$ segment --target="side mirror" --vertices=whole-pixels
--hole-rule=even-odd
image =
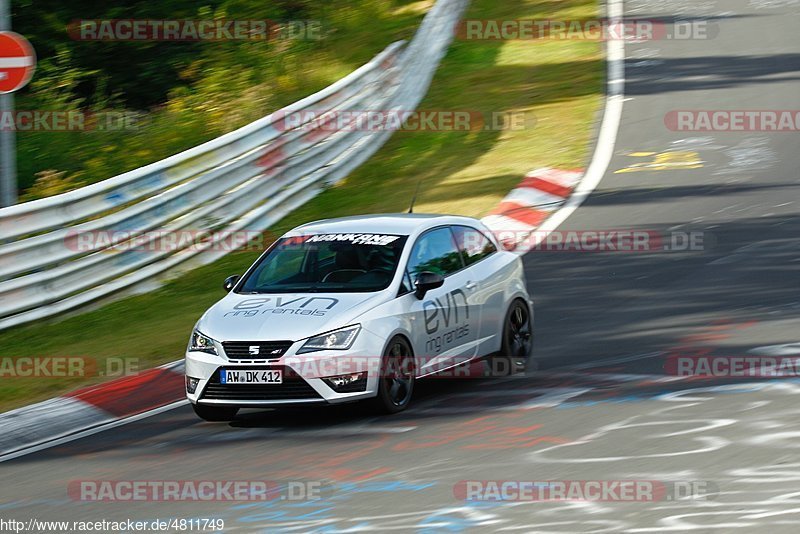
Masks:
[[[223,287],[226,292],[230,292],[240,279],[240,275],[233,275],[228,277],[224,280]]]
[[[417,277],[415,283],[415,295],[419,300],[423,299],[426,293],[431,290],[441,287],[444,283],[444,278],[439,274],[427,271],[423,271]]]

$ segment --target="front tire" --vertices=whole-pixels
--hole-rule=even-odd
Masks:
[[[412,349],[408,341],[400,336],[396,336],[389,343],[384,353],[379,378],[377,398],[373,399],[373,407],[380,413],[389,414],[397,413],[405,409],[411,401],[416,375],[415,363]]]
[[[238,407],[220,406],[214,406],[195,404],[191,404],[197,416],[206,421],[213,422],[228,422],[234,420],[237,414],[239,409]]]

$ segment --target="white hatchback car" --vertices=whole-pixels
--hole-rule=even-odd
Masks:
[[[503,249],[489,230],[478,220],[460,216],[403,214],[350,217],[316,222],[297,227],[273,243],[243,276],[231,276],[224,282],[228,294],[209,309],[196,324],[186,354],[186,394],[200,418],[213,421],[232,420],[240,408],[371,400],[382,412],[395,413],[409,405],[416,379],[459,367],[475,359],[491,356],[510,373],[523,369],[531,353],[533,309],[520,257]]]

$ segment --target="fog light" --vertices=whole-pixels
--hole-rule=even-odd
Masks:
[[[186,389],[189,394],[194,394],[196,390],[199,383],[199,379],[195,378],[191,378],[187,376],[186,379]]]
[[[330,388],[339,393],[345,393],[365,391],[367,383],[367,372],[362,372],[358,373],[354,373],[329,377],[323,379]]]

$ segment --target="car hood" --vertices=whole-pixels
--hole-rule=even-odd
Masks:
[[[374,293],[297,293],[275,294],[229,294],[209,309],[197,323],[196,328],[206,335],[218,341],[239,341],[284,340],[296,341],[352,324],[354,319],[388,299],[386,291]]]

